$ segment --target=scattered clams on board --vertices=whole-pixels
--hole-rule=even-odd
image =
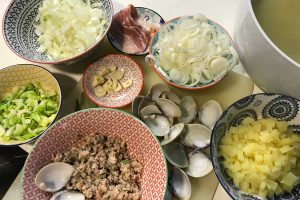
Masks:
[[[147,96],[139,96],[132,102],[132,111],[134,115],[144,121],[145,123],[159,139],[167,159],[170,164],[169,183],[165,199],[171,199],[171,196],[181,199],[189,199],[192,193],[190,180],[188,176],[197,178],[202,177],[211,172],[213,168],[210,159],[203,153],[205,148],[209,146],[210,142],[212,128],[222,112],[222,108],[218,102],[214,100],[210,100],[199,107],[192,96],[185,96],[181,98],[167,87],[163,84],[155,84],[150,90]]]

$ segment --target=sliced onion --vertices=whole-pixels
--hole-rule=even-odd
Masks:
[[[192,18],[185,18],[184,20],[180,20],[178,24],[172,24],[172,29],[167,25],[162,27],[159,32],[158,39],[155,47],[158,51],[157,61],[159,65],[173,82],[182,85],[187,84],[191,87],[211,82],[215,79],[218,79],[235,66],[238,62],[238,55],[232,46],[228,35],[215,28],[213,25],[208,24],[207,17],[200,15]],[[209,66],[210,61],[216,57],[223,57],[228,60],[229,65],[215,66],[213,68]]]
[[[86,3],[82,0],[44,0],[42,5],[39,9],[38,14],[36,18],[37,24],[34,32],[39,36],[38,40],[40,47],[36,50],[41,53],[46,53],[50,59],[58,60],[75,56],[79,54],[97,42],[103,34],[105,30],[105,20],[103,12],[99,4],[91,4],[89,0]]]

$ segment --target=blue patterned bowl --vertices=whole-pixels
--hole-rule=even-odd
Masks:
[[[160,36],[159,35],[165,28],[172,29],[175,27],[173,26],[184,20],[192,18],[194,16],[181,16],[183,17],[178,17],[170,20],[163,24],[160,29],[156,32],[154,36],[153,36],[149,46],[149,56],[150,54],[149,61],[151,66],[158,76],[164,81],[170,85],[171,85],[178,88],[190,90],[197,90],[207,88],[212,86],[218,83],[228,74],[230,70],[227,71],[224,75],[220,77],[216,80],[213,80],[207,83],[200,83],[194,86],[183,85],[179,85],[171,81],[168,75],[159,64],[158,60],[158,56],[160,51],[156,44],[157,44],[158,41]],[[235,46],[232,39],[227,31],[220,25],[216,22],[212,20],[208,19],[208,24],[212,26],[217,33],[218,34],[222,34],[226,35],[226,37],[231,46],[235,47]]]
[[[157,12],[149,8],[141,7],[135,7],[137,10],[138,15],[142,18],[145,24],[149,24],[153,25],[153,24],[159,27],[166,22],[164,20]],[[134,54],[127,52],[123,49],[121,43],[120,45],[116,39],[115,41],[115,39],[109,31],[107,35],[107,36],[110,43],[114,48],[122,53],[130,55],[137,55],[139,56],[148,54],[149,43],[146,47],[144,51],[140,53]]]
[[[49,59],[46,54],[37,52],[36,49],[39,48],[38,37],[35,33],[34,28],[35,23],[35,19],[38,13],[38,9],[42,4],[43,0],[13,0],[8,7],[4,15],[3,22],[3,35],[7,45],[14,53],[26,60],[37,63],[48,64],[70,64],[75,62],[93,53],[101,44],[111,24],[113,13],[113,6],[111,0],[90,0],[90,3],[99,2],[103,5],[101,7],[104,13],[106,20],[105,28],[106,30],[103,34],[101,38],[91,47],[86,50],[82,53],[76,56],[56,61]]]
[[[300,101],[292,97],[269,93],[262,93],[248,96],[241,99],[234,103],[225,110],[215,125],[213,130],[210,147],[211,153],[211,157],[214,168],[214,171],[218,179],[225,190],[231,197],[232,199],[239,200],[258,200],[262,198],[244,193],[234,186],[233,182],[225,172],[221,163],[222,157],[220,156],[218,146],[227,129],[231,126],[236,126],[246,117],[251,117],[255,119],[268,118],[273,118],[279,120],[285,120],[289,124],[289,128],[300,135]],[[300,200],[300,184],[295,186],[291,193],[286,193],[279,196],[275,196],[274,198],[268,198],[268,200]]]

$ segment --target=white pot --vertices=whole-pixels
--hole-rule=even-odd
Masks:
[[[286,55],[272,42],[262,29],[257,20],[254,14],[252,6],[252,0],[242,0],[240,6],[235,25],[234,40],[236,43],[240,59],[248,73],[258,86],[269,92],[279,93],[289,95],[300,99],[300,65]]]

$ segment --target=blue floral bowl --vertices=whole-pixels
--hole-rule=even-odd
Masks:
[[[113,13],[113,6],[111,0],[90,0],[91,4],[97,2],[101,3],[101,8],[104,12],[104,15],[106,19],[105,30],[103,34],[95,44],[80,54],[73,57],[61,60],[55,61],[48,58],[46,54],[37,52],[38,47],[39,49],[38,37],[35,33],[35,19],[38,13],[38,9],[42,4],[44,0],[13,0],[8,7],[4,15],[3,22],[3,33],[4,39],[9,48],[17,55],[29,61],[37,63],[48,64],[70,64],[75,62],[91,54],[101,45],[104,38],[111,24]]]
[[[226,173],[221,163],[223,158],[219,153],[219,149],[218,149],[220,142],[226,131],[231,126],[238,126],[242,120],[247,117],[251,117],[255,119],[268,118],[274,118],[274,119],[287,121],[290,129],[299,134],[300,134],[300,101],[292,97],[277,94],[267,93],[261,93],[248,96],[241,99],[234,103],[225,110],[215,125],[212,133],[210,149],[211,151],[211,157],[215,173],[222,186],[232,199],[237,200],[258,200],[263,198],[244,193],[234,186],[233,182]],[[268,200],[300,200],[300,184],[295,186],[292,191],[273,198],[268,198]]]

